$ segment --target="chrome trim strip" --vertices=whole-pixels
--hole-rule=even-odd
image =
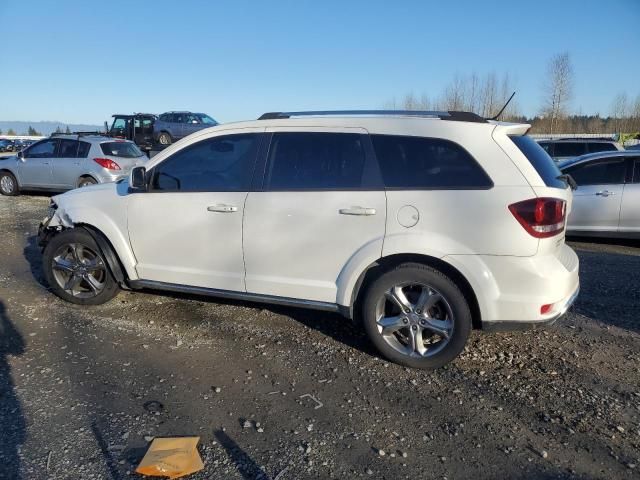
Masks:
[[[333,303],[296,299],[292,298],[224,290],[167,283],[163,282],[142,279],[129,281],[129,286],[133,289],[140,289],[145,288],[208,296],[232,299],[260,303],[265,303],[334,312],[341,312],[340,308],[337,304]]]

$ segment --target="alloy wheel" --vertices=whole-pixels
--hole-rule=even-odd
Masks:
[[[445,296],[431,286],[418,283],[406,283],[395,285],[385,293],[378,301],[376,307],[376,320],[378,331],[387,344],[400,353],[408,356],[421,358],[430,357],[441,351],[449,342],[452,337],[455,325],[455,318],[451,307]]]
[[[2,189],[2,192],[6,194],[10,194],[14,189],[15,188],[14,181],[9,175],[5,175],[0,178],[0,189]]]
[[[107,274],[105,263],[98,253],[85,245],[78,243],[70,243],[61,246],[54,254],[51,266],[55,280],[61,288],[73,296],[80,298],[94,298],[105,289]]]

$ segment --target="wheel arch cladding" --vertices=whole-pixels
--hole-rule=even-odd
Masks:
[[[96,242],[113,276],[118,284],[122,285],[126,283],[126,273],[117,254],[109,241],[104,235],[104,234],[94,227],[86,224],[80,224],[76,227],[82,228],[88,232]]]

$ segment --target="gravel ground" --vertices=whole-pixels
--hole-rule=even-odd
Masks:
[[[61,301],[43,286],[39,251],[35,244],[37,225],[48,205],[47,195],[0,199],[0,479],[118,479],[138,476],[133,472],[152,436],[199,435],[205,470],[188,478],[260,479],[347,478],[514,478],[537,479],[566,478],[639,478],[640,466],[640,243],[571,242],[580,255],[582,291],[574,310],[554,327],[544,331],[492,334],[474,333],[464,354],[452,364],[435,372],[412,371],[378,358],[361,331],[336,314],[175,295],[123,292],[107,305],[83,309]]]

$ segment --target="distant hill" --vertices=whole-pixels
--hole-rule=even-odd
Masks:
[[[18,135],[26,135],[30,126],[43,135],[49,135],[54,132],[55,132],[58,127],[64,132],[68,126],[71,131],[96,131],[103,130],[104,126],[98,125],[76,124],[68,124],[64,122],[54,121],[0,121],[0,130],[6,135],[10,128]]]

